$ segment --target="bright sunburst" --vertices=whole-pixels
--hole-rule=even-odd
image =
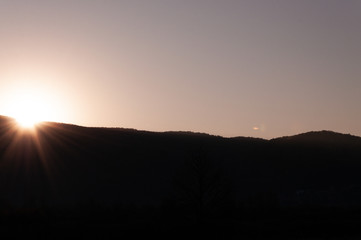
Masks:
[[[16,104],[14,104],[14,110],[13,116],[20,125],[27,128],[34,127],[35,124],[41,121],[41,116],[43,113],[43,107],[37,102],[32,99],[28,99],[30,100],[25,100]]]
[[[2,110],[2,114],[15,118],[18,123],[21,127],[28,128],[32,128],[38,123],[42,121],[52,121],[56,120],[56,108],[54,105],[54,100],[48,92],[41,89],[35,87],[27,86],[28,87],[18,88],[12,91],[6,99],[6,103],[2,103],[5,107]]]
[[[34,125],[46,119],[48,110],[46,104],[46,100],[41,99],[41,96],[38,96],[31,93],[22,93],[17,96],[17,99],[14,99],[12,103],[10,103],[10,112],[11,110],[10,116],[14,117],[19,124],[23,127],[28,128],[34,127]]]

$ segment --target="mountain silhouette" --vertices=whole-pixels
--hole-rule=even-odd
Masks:
[[[291,136],[272,139],[272,141],[285,142],[303,143],[310,144],[326,144],[339,146],[344,145],[352,146],[356,146],[360,147],[361,145],[361,138],[357,136],[355,136],[348,134],[343,134],[331,131],[328,131],[325,130],[321,131],[313,131]]]
[[[258,238],[274,236],[285,237],[343,236],[347,233],[354,236],[361,216],[361,137],[327,131],[311,132],[268,140],[244,137],[226,138],[203,133],[183,132],[153,132],[119,128],[90,128],[67,124],[47,122],[41,123],[33,130],[25,130],[18,127],[14,119],[0,115],[0,222],[15,230],[19,224],[29,224],[33,227],[35,222],[47,228],[38,231],[48,234],[61,228],[82,229],[93,237],[103,234],[105,230],[118,233],[119,228],[128,234],[148,232],[166,235],[173,231],[188,233],[187,228],[209,238],[221,233]],[[103,227],[93,228],[94,223]],[[173,238],[184,236],[179,234]],[[148,231],[135,231],[141,229]]]

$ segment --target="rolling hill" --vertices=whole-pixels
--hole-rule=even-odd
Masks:
[[[89,220],[100,223],[147,224],[159,226],[163,224],[190,225],[202,223],[221,225],[225,223],[240,226],[244,229],[260,228],[262,232],[270,229],[266,226],[260,227],[260,219],[278,221],[272,231],[287,223],[291,229],[300,223],[305,224],[309,216],[321,218],[317,224],[331,224],[322,217],[329,218],[336,208],[341,219],[356,213],[361,209],[361,137],[326,131],[312,132],[269,140],[242,137],[226,138],[201,133],[183,132],[150,132],[119,128],[91,128],[50,122],[39,124],[34,131],[19,129],[13,119],[0,116],[0,213],[2,221],[8,222],[31,218],[39,221],[62,222],[85,222]],[[297,216],[293,223],[288,219]]]

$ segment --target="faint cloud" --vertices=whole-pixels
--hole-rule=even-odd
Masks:
[[[260,124],[255,126],[254,126],[251,128],[255,131],[265,132],[266,129],[265,124]]]

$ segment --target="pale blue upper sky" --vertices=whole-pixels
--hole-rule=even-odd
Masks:
[[[31,85],[54,96],[62,103],[54,106],[60,114],[53,120],[89,126],[127,127],[154,131],[187,130],[227,136],[251,136],[269,138],[309,131],[326,129],[361,136],[361,0],[242,0],[202,1],[192,0],[174,1],[168,0],[120,1],[60,1],[0,0],[0,97],[11,94],[14,87]],[[7,114],[2,110],[9,100],[3,97],[0,103],[0,114]]]

